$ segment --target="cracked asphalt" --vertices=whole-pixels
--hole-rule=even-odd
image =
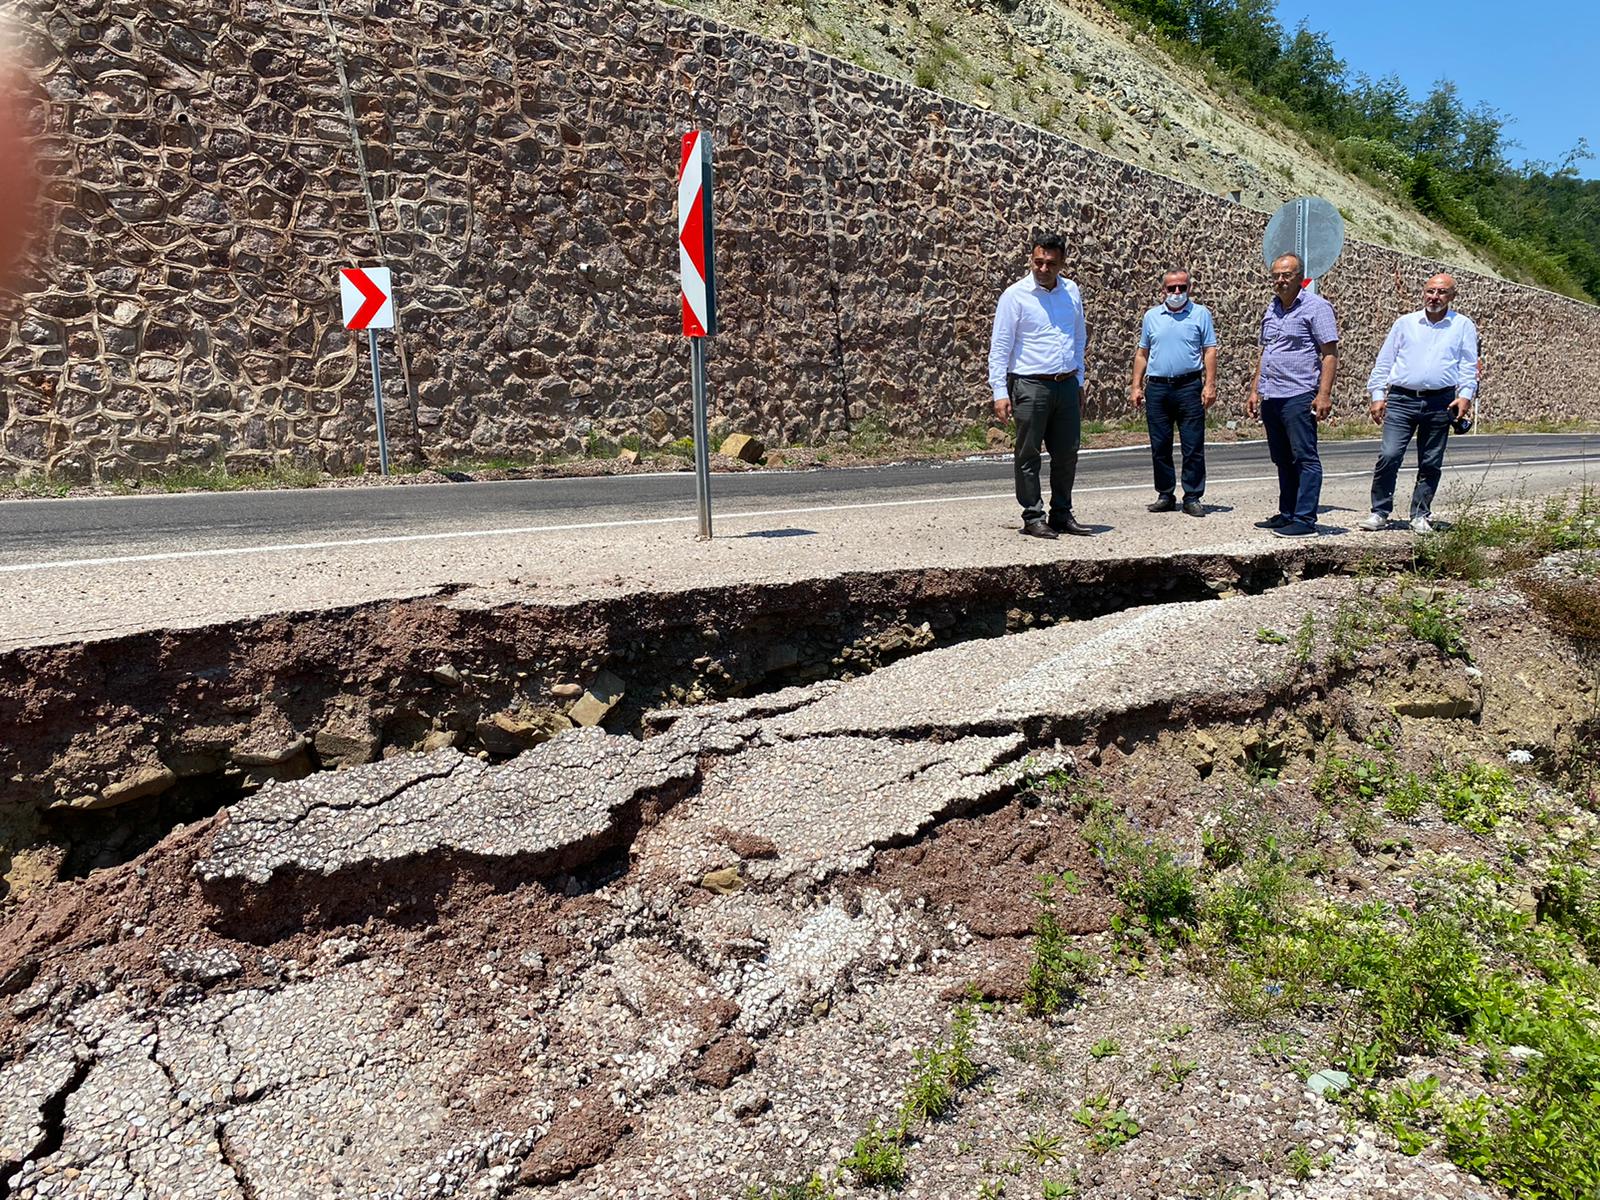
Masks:
[[[1255,639],[1257,628],[1293,629],[1306,611],[1328,611],[1354,585],[1333,577],[1250,596],[1133,610],[1044,630],[931,651],[861,678],[652,717],[645,741],[576,731],[496,766],[452,751],[408,755],[268,788],[134,860],[23,906],[0,935],[0,1193],[9,1197],[201,1197],[734,1196],[779,1142],[824,1153],[831,1116],[807,1100],[856,1055],[864,1010],[912,1011],[979,968],[972,929],[874,878],[881,857],[1005,800],[1059,738],[1088,743],[1139,727],[1256,711],[1296,669],[1294,646]],[[1386,1195],[1432,1197],[1439,1178],[1396,1158]],[[1315,1126],[1338,1129],[1331,1108]]]

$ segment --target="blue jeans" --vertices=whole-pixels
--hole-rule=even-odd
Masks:
[[[1182,473],[1184,501],[1200,501],[1205,489],[1205,410],[1201,399],[1202,380],[1198,377],[1177,387],[1165,381],[1146,382],[1145,409],[1152,453],[1155,490],[1162,496],[1172,496],[1177,482],[1172,447],[1174,428],[1176,423],[1182,450]]]
[[[1418,469],[1410,506],[1410,518],[1427,517],[1441,476],[1451,419],[1449,404],[1454,397],[1441,396],[1431,401],[1391,394],[1388,400],[1381,449],[1376,463],[1371,493],[1372,512],[1388,517],[1392,511],[1398,474],[1411,438],[1415,433],[1418,449]]]
[[[1315,526],[1322,481],[1322,469],[1317,447],[1317,422],[1311,407],[1314,393],[1280,399],[1262,397],[1261,413],[1271,458],[1276,467],[1279,481],[1279,512],[1301,524]]]

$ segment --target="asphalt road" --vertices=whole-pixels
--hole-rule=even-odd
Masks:
[[[348,540],[483,531],[515,532],[682,519],[695,511],[693,474],[679,473],[575,479],[17,501],[0,504],[0,568],[11,574],[37,565],[254,546],[322,545]],[[718,474],[712,478],[714,512],[722,517],[751,512],[774,513],[960,497],[992,498],[1010,493],[1011,465],[1007,457],[954,462],[901,464],[884,467]],[[1600,435],[1469,436],[1452,441],[1446,464],[1450,475],[1459,477],[1491,464],[1503,470],[1524,465],[1600,462]],[[1092,512],[1092,492],[1146,485],[1150,476],[1146,447],[1085,452],[1078,471],[1079,509]],[[1273,474],[1264,442],[1216,443],[1207,448],[1211,496],[1224,494],[1230,481],[1259,483]],[[1376,441],[1324,442],[1321,457],[1329,475],[1371,470]],[[1409,469],[1402,479],[1402,491],[1409,491]]]

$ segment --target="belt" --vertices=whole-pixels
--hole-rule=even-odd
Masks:
[[[1396,385],[1392,385],[1388,389],[1389,393],[1426,401],[1444,397],[1455,398],[1455,389],[1450,387],[1439,388],[1423,391]]]
[[[1066,380],[1070,378],[1076,378],[1076,371],[1053,374],[1014,374],[1012,378],[1033,382],[1057,382]]]
[[[1183,385],[1200,379],[1203,374],[1203,370],[1195,370],[1184,374],[1173,376],[1162,376],[1146,375],[1145,382],[1150,383],[1160,383],[1172,385]]]

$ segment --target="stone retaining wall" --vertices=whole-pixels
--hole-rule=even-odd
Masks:
[[[333,0],[382,238],[374,237],[327,30],[317,8],[255,0],[41,0],[22,14],[20,39],[34,62],[39,142],[54,227],[16,291],[0,297],[0,469],[109,479],[190,463],[240,467],[295,462],[345,470],[374,456],[364,343],[338,322],[336,267],[382,260],[396,268],[411,388],[388,335],[382,337],[392,443],[400,457],[433,460],[581,450],[591,433],[663,442],[689,433],[687,351],[678,332],[673,182],[679,133],[697,122],[715,131],[723,326],[711,352],[714,412],[772,443],[826,441],[874,418],[901,432],[952,433],[986,414],[984,362],[994,295],[1023,270],[1024,239],[1038,225],[1062,230],[1090,312],[1090,411],[1120,412],[1137,321],[1165,264],[1187,263],[1223,337],[1223,400],[1241,406],[1255,318],[1267,295],[1258,250],[1264,216],[1053,136],[841,63],[641,0],[443,2],[439,0]],[[1520,419],[1595,417],[1600,406],[1600,311],[1541,291],[1463,274],[1459,302],[1485,333],[1491,411]],[[1384,331],[1436,264],[1354,244],[1324,286],[1342,318],[1347,367],[1338,395],[1351,412]]]

